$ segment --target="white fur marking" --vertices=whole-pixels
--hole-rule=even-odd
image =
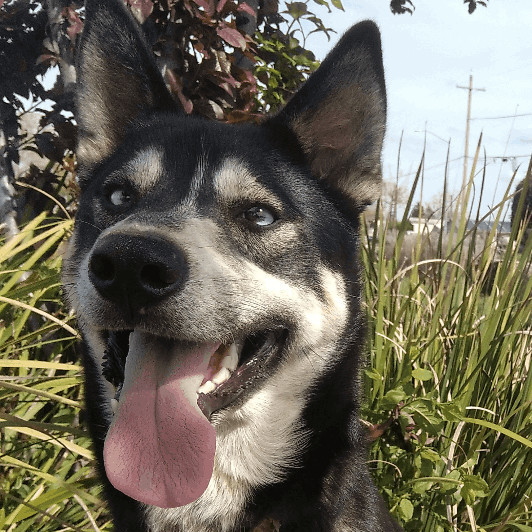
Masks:
[[[195,206],[205,180],[205,174],[207,162],[203,151],[198,160],[191,182],[189,191],[183,203],[188,206],[193,207]]]
[[[126,163],[123,170],[126,174],[137,186],[142,194],[149,192],[159,181],[163,173],[162,157],[163,157],[162,151],[153,147],[151,147],[140,152],[131,160]]]

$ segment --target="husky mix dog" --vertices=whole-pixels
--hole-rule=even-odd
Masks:
[[[229,125],[187,115],[171,97],[137,23],[120,0],[87,0],[85,27],[80,46],[78,68],[79,180],[82,191],[75,229],[65,260],[64,279],[68,299],[76,312],[84,340],[87,415],[107,496],[118,532],[219,532],[263,530],[300,531],[398,531],[372,482],[365,463],[366,434],[358,419],[358,374],[363,356],[364,337],[359,262],[359,213],[379,194],[381,148],[385,126],[386,100],[379,31],[372,22],[362,22],[347,32],[323,63],[281,112],[257,124]]]

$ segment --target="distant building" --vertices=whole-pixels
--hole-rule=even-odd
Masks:
[[[440,231],[442,226],[441,218],[436,218],[410,217],[409,220],[413,227],[413,229],[408,232],[424,234],[422,233],[431,234],[435,230]]]
[[[441,218],[435,216],[428,218],[410,216],[409,221],[413,227],[409,232],[414,233],[422,233],[431,234],[434,230],[441,231],[442,227],[442,222]],[[466,226],[466,230],[470,231],[476,227],[477,231],[482,232],[487,232],[491,231],[494,225],[494,221],[490,221],[484,220],[476,223],[474,220],[469,220]],[[498,234],[509,234],[511,231],[511,221],[499,221],[496,230]],[[443,226],[446,233],[450,232],[452,224],[452,220],[445,220]]]

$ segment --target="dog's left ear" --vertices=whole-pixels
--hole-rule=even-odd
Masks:
[[[313,175],[341,194],[345,195],[360,208],[377,199],[380,194],[381,174],[381,153],[386,121],[386,96],[380,36],[377,26],[372,21],[365,21],[354,26],[347,32],[318,68],[278,115],[271,120],[272,125],[287,127],[295,134],[310,166]]]

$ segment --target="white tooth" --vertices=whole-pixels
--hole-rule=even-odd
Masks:
[[[213,391],[216,387],[216,386],[213,382],[209,380],[203,384],[198,388],[197,393],[200,393],[207,394]]]
[[[238,365],[238,354],[237,347],[236,343],[232,343],[228,349],[227,353],[224,357],[221,362],[222,367],[234,372]]]
[[[114,416],[117,412],[119,403],[117,399],[113,398],[112,398],[110,402],[112,411]]]
[[[231,374],[230,370],[227,367],[223,367],[212,377],[212,381],[216,384],[221,384],[226,381],[230,378]]]

